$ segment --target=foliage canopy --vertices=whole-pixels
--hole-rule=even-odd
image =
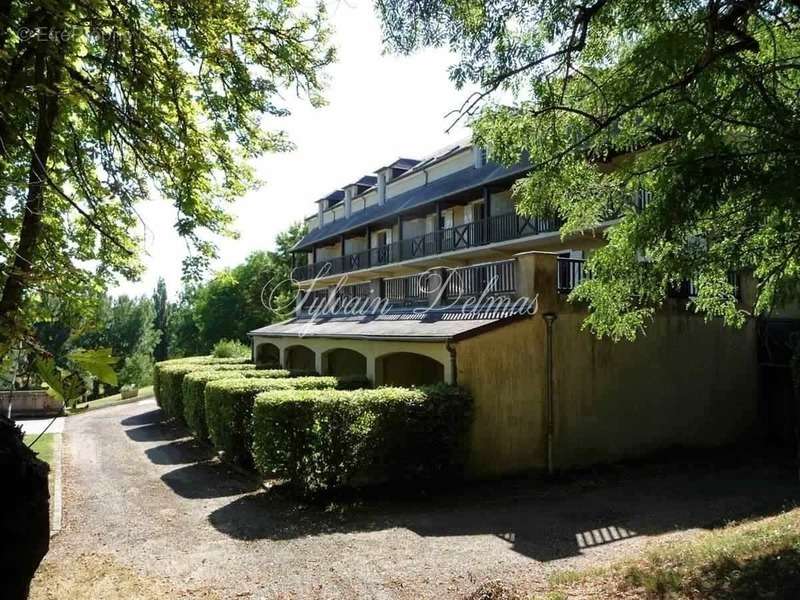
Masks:
[[[456,84],[477,83],[481,91],[469,97],[458,115],[472,120],[477,141],[487,146],[492,157],[505,163],[527,158],[534,168],[513,190],[520,212],[563,216],[563,234],[590,231],[609,214],[621,214],[618,224],[604,232],[609,243],[590,257],[587,266],[593,277],[576,288],[572,298],[589,302],[588,326],[601,336],[630,339],[643,329],[672,286],[691,278],[698,287],[694,308],[735,326],[747,317],[727,276],[730,271],[753,271],[758,285],[755,311],[762,313],[797,296],[800,279],[800,43],[800,3],[763,0],[610,0],[525,2],[501,0],[377,0],[388,46],[404,53],[425,45],[447,45],[462,57],[449,73]],[[642,190],[652,191],[652,200],[640,211],[630,200]],[[512,95],[515,101],[504,104],[492,99],[498,90]]]
[[[197,275],[215,251],[204,233],[229,234],[226,204],[257,184],[246,160],[264,152],[285,150],[290,143],[274,123],[287,112],[280,93],[293,88],[316,104],[320,103],[320,70],[333,59],[322,5],[304,13],[294,0],[219,2],[208,0],[181,2],[106,0],[32,2],[13,0],[0,5],[0,172],[5,200],[0,207],[0,355],[27,330],[33,321],[26,312],[34,295],[54,295],[80,303],[93,291],[102,290],[119,275],[131,279],[139,273],[136,203],[156,197],[172,203],[176,212],[175,228],[195,250],[184,265],[188,275]]]

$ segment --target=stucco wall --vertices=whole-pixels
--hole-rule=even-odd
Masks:
[[[561,313],[554,326],[555,464],[565,467],[609,461],[672,446],[716,446],[734,441],[756,425],[757,413],[756,327],[753,320],[742,330],[727,328],[718,322],[706,323],[703,318],[676,307],[664,311],[648,326],[647,333],[634,342],[599,341],[588,332],[579,330],[584,313]]]
[[[406,352],[414,353],[429,357],[441,364],[443,369],[444,381],[451,382],[452,378],[450,355],[444,342],[399,341],[387,340],[343,339],[325,338],[310,336],[300,338],[294,337],[254,336],[252,342],[256,355],[261,344],[267,343],[276,345],[280,351],[282,364],[286,368],[286,349],[292,346],[301,346],[309,349],[314,354],[316,369],[321,374],[326,375],[326,361],[323,360],[325,353],[338,348],[346,348],[357,352],[366,358],[366,375],[376,385],[382,385],[381,377],[376,377],[376,366],[380,358],[393,353]]]
[[[474,417],[470,446],[469,471],[476,476],[491,476],[543,466],[545,418],[543,395],[544,387],[544,324],[541,318],[532,317],[456,343],[458,383],[470,390],[474,399]]]
[[[673,307],[658,315],[645,334],[634,342],[600,341],[579,327],[586,313],[569,309],[558,314],[553,334],[554,467],[563,468],[614,461],[674,446],[718,446],[746,436],[754,429],[757,420],[755,323],[751,322],[742,330],[734,330]],[[475,399],[475,421],[472,429],[470,471],[474,476],[487,476],[546,467],[545,322],[539,315],[457,343],[458,381],[471,391]]]

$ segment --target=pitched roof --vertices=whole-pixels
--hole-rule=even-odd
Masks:
[[[529,315],[509,311],[466,314],[460,311],[442,311],[430,310],[426,312],[418,311],[372,315],[315,317],[307,316],[299,317],[251,331],[247,334],[251,336],[296,337],[314,337],[356,339],[372,339],[406,341],[451,341],[473,336],[495,327],[504,325]]]
[[[336,237],[345,233],[364,228],[367,224],[386,219],[396,215],[437,201],[457,193],[475,189],[487,184],[521,176],[531,168],[527,161],[522,161],[510,167],[506,167],[490,162],[479,168],[469,167],[387,199],[384,205],[374,205],[354,213],[350,218],[334,221],[311,231],[291,249],[297,251],[309,248],[313,244]]]

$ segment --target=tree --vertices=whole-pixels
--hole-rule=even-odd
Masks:
[[[0,5],[0,179],[5,197],[0,210],[0,246],[5,257],[0,284],[0,356],[29,328],[25,308],[33,295],[79,296],[87,289],[103,289],[118,276],[134,278],[139,272],[136,203],[155,196],[172,203],[177,211],[176,229],[195,250],[184,265],[189,276],[196,276],[215,252],[203,233],[229,234],[229,219],[224,206],[256,184],[246,160],[263,152],[284,150],[290,145],[283,133],[265,128],[263,118],[287,115],[279,100],[285,88],[293,88],[316,104],[321,103],[319,71],[332,60],[323,8],[302,15],[295,2],[254,0],[221,3],[208,0],[172,3],[99,0],[31,2],[11,0]]]
[[[168,359],[168,322],[170,305],[168,299],[165,280],[161,276],[158,280],[156,288],[153,293],[154,319],[153,325],[155,330],[160,333],[159,340],[155,347],[153,353],[155,361],[162,361]]]
[[[293,291],[290,284],[291,258],[290,250],[305,233],[305,227],[298,223],[276,237],[276,251],[255,251],[248,256],[244,262],[232,268],[219,271],[203,284],[187,286],[183,291],[179,305],[171,312],[169,321],[170,339],[170,354],[175,355],[207,354],[220,340],[235,340],[248,343],[247,332],[287,317],[284,312],[275,308],[289,305]],[[273,289],[278,297],[270,303]]]
[[[161,333],[154,328],[155,310],[151,299],[146,297],[131,298],[124,295],[115,299],[107,298],[94,329],[78,337],[73,344],[79,347],[107,347],[111,349],[114,356],[119,358],[119,384],[146,385],[151,382],[154,350],[158,343]]]
[[[170,308],[168,320],[169,356],[174,357],[190,356],[203,354],[205,349],[200,338],[200,333],[194,318],[195,285],[187,284],[182,291],[178,302]]]
[[[482,90],[469,97],[456,118],[472,119],[476,140],[488,147],[492,157],[505,163],[527,158],[534,169],[513,188],[518,210],[530,214],[557,214],[565,219],[562,234],[590,230],[609,214],[621,216],[618,224],[605,232],[609,243],[590,257],[586,266],[593,277],[575,288],[571,298],[589,302],[588,326],[599,336],[631,339],[644,329],[671,286],[691,278],[699,290],[693,306],[710,317],[721,317],[729,325],[741,325],[747,314],[737,304],[729,271],[753,271],[758,284],[756,313],[797,297],[800,284],[800,74],[799,3],[762,0],[590,0],[585,3],[560,0],[545,2],[378,0],[388,46],[405,53],[424,45],[448,45],[463,57],[450,71],[455,84],[476,83]],[[652,191],[652,200],[641,210],[630,199],[641,190]],[[515,94],[511,106],[490,100],[497,89]]]

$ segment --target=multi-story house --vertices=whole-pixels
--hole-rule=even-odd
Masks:
[[[532,168],[524,162],[508,168],[488,161],[483,149],[465,142],[423,160],[402,158],[317,201],[317,213],[307,219],[308,233],[294,248],[299,295],[294,318],[250,332],[257,362],[336,375],[365,374],[377,385],[418,385],[441,381],[466,386],[475,399],[470,466],[472,474],[485,476],[535,468],[559,468],[613,460],[677,445],[720,445],[747,434],[756,422],[755,327],[752,321],[739,331],[706,320],[685,309],[691,286],[684,286],[650,324],[646,334],[633,344],[599,341],[581,327],[587,309],[566,300],[568,293],[582,279],[584,258],[604,243],[603,233],[615,220],[599,223],[592,232],[562,240],[557,220],[517,215],[511,195],[512,184]],[[642,192],[633,202],[645,211],[648,194]],[[748,300],[749,284],[741,281],[742,302]]]

